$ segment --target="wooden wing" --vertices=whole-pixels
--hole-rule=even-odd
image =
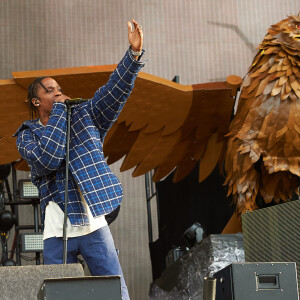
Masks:
[[[0,80],[0,92],[1,96],[0,101],[0,164],[6,164],[18,160],[20,157],[16,147],[16,139],[12,137],[14,133],[24,120],[29,119],[29,114],[27,110],[27,106],[24,100],[26,99],[26,91],[22,87],[18,86],[14,80]]]
[[[154,180],[159,180],[176,168],[174,180],[178,181],[185,177],[196,165],[200,160],[200,181],[206,178],[216,165],[223,147],[223,136],[227,132],[234,103],[234,96],[233,89],[225,82],[221,82],[192,85],[182,85],[146,73],[140,72],[133,91],[117,121],[107,134],[104,145],[104,151],[110,164],[125,156],[121,169],[123,171],[136,167],[132,175],[137,176],[145,173],[155,168]],[[73,98],[91,98],[98,87],[105,84],[117,65],[97,66],[22,72],[13,72],[14,79],[0,81],[0,91],[3,96],[0,102],[1,111],[0,152],[0,165],[18,160],[20,157],[16,149],[15,140],[12,136],[20,125],[29,118],[26,99],[27,95],[27,87],[37,76],[51,76],[63,87],[64,93]],[[26,168],[26,164],[22,161],[17,165],[22,169]]]
[[[224,135],[227,133],[234,104],[234,88],[240,84],[241,79],[235,76],[231,77],[231,87],[225,82],[219,82],[194,85],[182,85],[157,77],[142,73],[137,78],[134,90],[119,117],[106,136],[104,147],[104,152],[108,159],[109,165],[124,157],[121,167],[121,172],[135,167],[132,176],[139,176],[155,168],[153,178],[154,182],[160,180],[176,169],[173,179],[176,182],[182,179],[192,171],[196,164],[200,162],[199,175],[199,181],[204,180],[216,166],[224,145]]]

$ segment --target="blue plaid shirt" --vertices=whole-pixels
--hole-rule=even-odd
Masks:
[[[70,148],[69,152],[70,160],[69,168],[68,197],[67,213],[72,226],[89,225],[86,212],[81,201],[76,182],[77,182],[84,197],[94,217],[110,213],[121,203],[123,193],[121,184],[116,176],[112,172],[105,161],[103,151],[103,143],[106,133],[118,116],[133,88],[134,82],[139,70],[143,67],[144,63],[133,59],[131,52],[128,50],[105,86],[98,89],[93,97],[89,101],[76,106],[71,110]],[[42,222],[44,221],[46,205],[51,201],[55,201],[64,212],[65,170],[66,136],[67,118],[65,103],[56,102],[53,106],[48,122],[46,126],[41,125],[38,119],[24,122],[17,132],[17,147],[21,155],[28,163],[31,169],[32,181],[37,187],[39,191],[42,217]]]

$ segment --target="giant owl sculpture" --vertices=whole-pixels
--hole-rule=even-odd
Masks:
[[[228,194],[232,194],[235,203],[239,213],[248,210],[253,210],[257,208],[257,197],[263,199],[265,203],[287,201],[291,198],[294,192],[298,193],[300,170],[300,31],[300,16],[292,16],[272,26],[262,42],[242,85],[242,89],[237,112],[230,126],[230,130],[227,136],[227,148],[225,160],[226,180],[228,187]]]

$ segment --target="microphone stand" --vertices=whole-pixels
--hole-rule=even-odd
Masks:
[[[65,169],[65,191],[64,198],[65,196],[64,209],[64,214],[63,233],[63,264],[67,264],[67,212],[68,194],[68,190],[69,168],[69,153],[70,135],[71,113],[71,109],[73,104],[79,104],[87,101],[89,100],[78,98],[74,99],[66,100],[65,103],[67,107],[67,122],[66,143],[66,156],[65,160],[66,164]]]

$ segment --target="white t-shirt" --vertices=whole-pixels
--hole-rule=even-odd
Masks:
[[[56,203],[51,200],[46,207],[45,214],[44,226],[43,237],[44,240],[48,238],[55,237],[63,237],[63,231],[64,213]],[[100,216],[96,218],[93,217],[91,212],[86,202],[80,193],[83,204],[87,212],[88,217],[90,224],[86,226],[71,226],[71,223],[68,217],[67,219],[67,237],[76,237],[86,235],[107,225],[107,222],[104,216]]]

